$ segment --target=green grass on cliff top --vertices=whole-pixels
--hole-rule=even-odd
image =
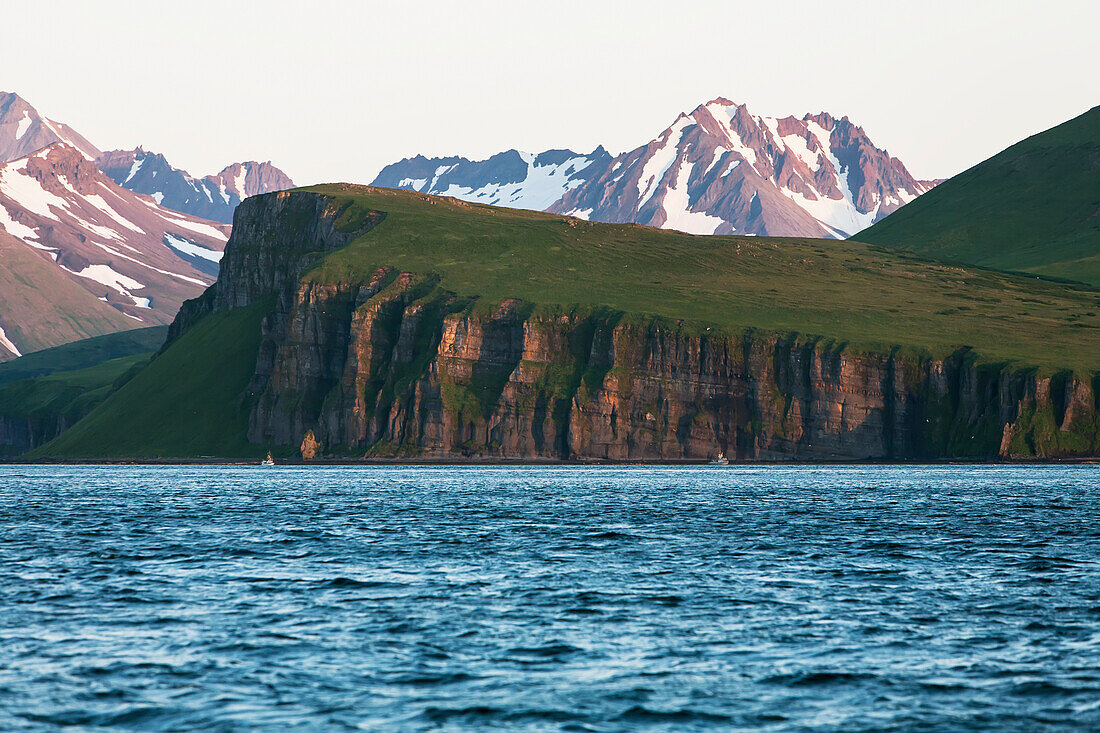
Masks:
[[[306,277],[321,281],[366,279],[378,265],[440,275],[442,288],[491,303],[510,297],[547,305],[592,305],[734,330],[749,328],[823,336],[869,349],[898,345],[941,356],[966,345],[990,360],[1015,360],[1023,365],[1091,371],[1100,366],[1100,290],[970,267],[939,264],[856,241],[692,235],[636,225],[596,224],[538,212],[497,208],[401,191],[335,184],[304,189],[332,196],[344,210],[337,225],[350,228],[370,210],[386,212],[384,221],[346,247],[328,255]]]

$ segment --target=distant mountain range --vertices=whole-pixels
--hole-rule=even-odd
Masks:
[[[100,169],[118,185],[134,192],[149,195],[165,208],[218,222],[232,223],[232,214],[238,202],[252,195],[293,188],[295,184],[285,173],[270,162],[251,161],[231,163],[216,174],[200,178],[170,165],[163,155],[142,149],[101,151],[69,126],[47,119],[26,101],[14,93],[0,92],[0,163],[16,160],[57,142],[66,143],[94,161]]]
[[[219,222],[232,223],[233,212],[241,201],[251,195],[292,188],[295,184],[286,174],[270,162],[259,163],[254,161],[231,164],[218,173],[200,179],[170,165],[163,155],[146,151],[139,147],[132,150],[115,150],[100,154],[96,161],[100,169],[117,184],[132,191],[148,195],[163,207]]]
[[[463,158],[408,158],[383,168],[372,185],[450,196],[493,205],[549,211],[601,222],[638,223],[700,234],[741,234],[846,238],[876,222],[932,188],[938,181],[915,179],[900,161],[872,143],[864,131],[845,117],[837,119],[827,113],[780,118],[754,116],[745,105],[718,98],[680,117],[652,141],[615,157],[600,147],[588,155],[557,149],[535,155],[511,150],[479,162]]]
[[[170,166],[161,155],[140,150],[102,152],[69,126],[46,118],[16,94],[0,92],[0,264],[0,361],[26,353],[97,335],[170,322],[184,300],[198,296],[216,277],[234,206],[249,195],[294,186],[288,177],[269,163],[233,163],[217,175],[199,179]]]

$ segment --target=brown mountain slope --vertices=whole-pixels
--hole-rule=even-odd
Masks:
[[[21,243],[25,251],[52,272],[47,280],[38,281],[42,266],[17,272],[31,288],[48,297],[59,277],[118,315],[83,333],[82,329],[53,331],[53,326],[40,320],[33,309],[25,312],[21,320],[4,324],[20,352],[65,343],[71,336],[80,337],[127,328],[170,323],[184,300],[197,296],[213,281],[230,227],[162,209],[151,199],[119,187],[98,170],[95,163],[65,144],[55,144],[27,157],[0,166],[0,228]],[[78,309],[71,317],[82,323],[84,309]],[[1,292],[0,302],[8,301],[9,293]]]
[[[20,240],[0,230],[0,362],[23,354],[89,337],[140,327],[140,323],[98,299],[59,268]]]

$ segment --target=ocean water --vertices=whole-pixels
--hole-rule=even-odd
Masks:
[[[1018,730],[1100,730],[1100,466],[810,467],[52,467],[0,466],[0,729],[407,730]]]

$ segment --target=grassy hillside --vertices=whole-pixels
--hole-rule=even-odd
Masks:
[[[387,213],[382,223],[344,249],[329,254],[306,278],[318,280],[365,279],[379,264],[440,275],[442,288],[491,303],[510,297],[548,305],[590,304],[728,329],[750,328],[821,335],[866,348],[909,347],[942,355],[967,345],[989,359],[1009,359],[1036,366],[1093,369],[1100,366],[1100,292],[986,270],[938,264],[854,241],[692,235],[634,225],[596,224],[535,212],[497,208],[391,190],[344,186],[322,186],[311,189],[335,197],[346,207],[340,221],[349,228],[373,209]]]
[[[1024,140],[984,162],[952,178],[858,235],[854,238],[936,258],[1076,280],[1100,286],[1100,106],[1063,124]]]
[[[9,383],[0,388],[0,418],[10,419],[28,427],[38,443],[57,435],[59,427],[71,426],[105,400],[119,383],[140,369],[150,357],[152,353],[143,353],[104,361],[93,366],[71,371],[60,371],[47,375]],[[0,456],[13,456],[23,451],[10,444],[0,444]]]
[[[72,371],[94,366],[109,360],[155,352],[164,343],[167,333],[167,326],[155,326],[86,339],[27,354],[20,358],[0,364],[0,385],[61,372]]]
[[[192,458],[207,456],[261,456],[262,451],[244,441],[249,406],[241,398],[254,369],[260,337],[260,320],[270,306],[264,303],[206,317],[84,419],[47,446],[31,453],[27,457]]]
[[[58,268],[44,259],[27,245],[0,230],[0,324],[24,354],[95,336],[133,329],[141,324],[116,310],[73,282]]]

